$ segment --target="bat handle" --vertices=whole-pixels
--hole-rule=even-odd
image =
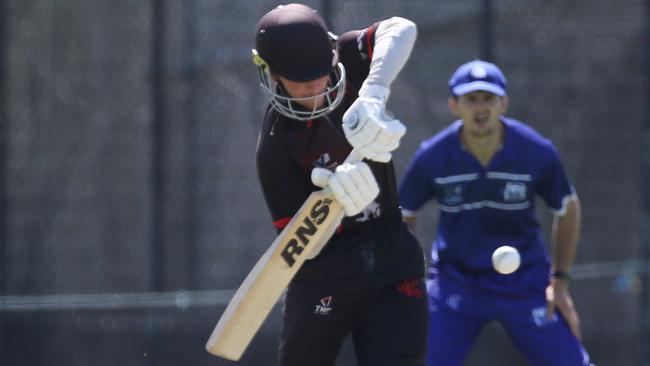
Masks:
[[[364,156],[356,149],[353,149],[347,157],[344,162],[345,163],[350,163],[357,162],[363,160]]]

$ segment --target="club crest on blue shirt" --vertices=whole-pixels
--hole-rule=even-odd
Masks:
[[[460,295],[454,294],[452,295],[451,295],[447,298],[446,302],[449,307],[455,310],[458,310],[461,302],[462,301],[462,297]]]
[[[462,186],[458,184],[456,184],[445,187],[444,192],[442,199],[442,203],[449,205],[457,205],[463,202],[463,190]]]
[[[525,184],[520,182],[507,182],[504,188],[503,198],[505,202],[521,202],[526,200],[527,188]]]

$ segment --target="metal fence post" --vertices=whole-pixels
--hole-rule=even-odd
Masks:
[[[186,177],[186,200],[185,239],[187,240],[185,256],[185,269],[187,274],[185,286],[193,289],[199,285],[198,260],[199,203],[199,186],[200,170],[198,160],[200,156],[200,135],[198,111],[198,103],[199,93],[197,89],[197,73],[198,61],[196,55],[197,26],[195,21],[198,17],[196,9],[196,2],[188,1],[183,3],[185,44],[183,73],[187,89],[183,106],[185,118],[186,139],[186,165],[185,169]]]
[[[640,236],[641,254],[644,260],[641,276],[642,280],[642,287],[640,303],[640,313],[642,318],[640,322],[641,346],[641,365],[650,366],[650,310],[650,266],[650,193],[647,188],[650,183],[650,0],[645,1],[646,9],[646,13],[642,43],[645,44],[642,64],[644,68],[641,72],[645,79],[645,98],[646,102],[643,108],[641,152],[641,182],[640,187],[646,187],[646,189],[641,189]]]
[[[165,118],[164,107],[165,103],[164,80],[165,25],[164,0],[154,0],[152,4],[153,27],[151,61],[151,96],[152,114],[151,145],[152,149],[150,182],[151,194],[151,214],[150,255],[152,276],[151,281],[151,287],[153,291],[164,291],[164,279],[163,270],[164,250],[162,228],[164,218],[165,200],[164,150],[165,130]]]
[[[480,58],[486,61],[494,62],[493,47],[493,7],[492,0],[481,0],[482,4],[482,12],[480,32]]]
[[[7,71],[8,67],[6,57],[6,52],[8,45],[9,38],[6,33],[7,21],[7,6],[6,2],[0,2],[0,296],[6,294],[6,275],[7,275],[5,258],[7,234],[7,222],[8,210],[6,184],[7,180],[6,175],[8,150],[7,146],[8,140],[8,122],[6,100],[6,93]]]

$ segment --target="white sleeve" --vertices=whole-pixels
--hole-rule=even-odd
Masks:
[[[404,18],[398,17],[393,17],[380,22],[375,33],[375,40],[369,74],[364,82],[360,91],[360,96],[377,96],[386,101],[390,93],[389,89],[391,84],[407,61],[409,57],[416,39],[417,33],[417,28],[414,22]],[[365,90],[371,95],[363,95]],[[378,93],[380,94],[385,93],[385,95],[372,95]]]

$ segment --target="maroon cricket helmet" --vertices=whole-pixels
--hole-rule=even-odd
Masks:
[[[293,3],[279,6],[265,14],[258,23],[256,34],[256,49],[261,57],[267,62],[272,71],[292,81],[301,82],[313,80],[328,74],[338,62],[335,41],[330,34],[323,18],[313,9],[305,5]]]
[[[253,61],[257,67],[262,89],[272,107],[285,116],[299,120],[310,120],[324,115],[335,109],[343,99],[345,92],[346,77],[344,65],[339,62],[335,36],[328,31],[324,20],[316,11],[305,5],[293,3],[279,6],[265,14],[260,20],[256,32],[256,49],[253,49]],[[330,76],[327,89],[321,93],[310,97],[298,98],[288,95],[274,75],[278,75],[294,82],[308,82],[327,75]],[[314,104],[314,108],[305,109],[304,104]],[[320,102],[311,103],[312,99]]]

